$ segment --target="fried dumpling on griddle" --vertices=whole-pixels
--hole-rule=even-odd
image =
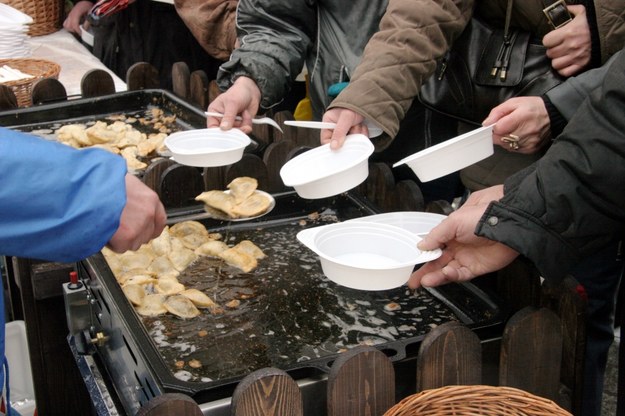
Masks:
[[[154,260],[150,265],[147,270],[150,272],[155,274],[157,278],[173,278],[178,277],[180,273],[174,266],[169,259],[165,254],[154,259]]]
[[[156,279],[156,275],[148,270],[143,268],[134,268],[136,269],[131,269],[120,273],[115,275],[116,279],[120,285],[126,284],[129,279],[134,276],[146,276],[146,284],[151,279]]]
[[[169,226],[166,226],[161,234],[157,237],[151,240],[150,244],[154,253],[159,256],[163,256],[168,254],[171,250],[171,239]]]
[[[230,248],[218,254],[220,255],[218,256],[225,260],[228,265],[238,268],[243,271],[247,273],[253,270],[257,267],[257,260],[252,256],[244,252],[238,250],[234,248]]]
[[[135,284],[129,284],[122,287],[123,292],[127,298],[133,305],[138,306],[142,305],[146,295],[146,293],[143,285]]]
[[[202,193],[195,198],[195,200],[202,202],[206,205],[212,208],[217,209],[223,212],[229,216],[233,217],[232,210],[235,205],[235,200],[232,194],[217,190],[210,190]]]
[[[101,251],[114,276],[116,277],[122,273],[122,265],[119,254],[114,252],[109,248],[105,246]]]
[[[145,296],[142,304],[135,309],[140,315],[144,316],[153,317],[161,315],[167,313],[168,309],[164,305],[167,296],[162,294],[149,294]]]
[[[222,241],[218,240],[210,240],[199,246],[196,250],[195,248],[195,253],[199,255],[206,256],[218,257],[220,253],[228,249],[230,247]]]
[[[198,234],[203,235],[208,237],[208,232],[203,224],[197,221],[191,220],[187,220],[175,224],[170,227],[169,230],[170,235],[179,238],[184,236]]]
[[[150,253],[142,251],[127,251],[119,256],[120,265],[122,271],[126,271],[134,269],[146,269],[150,265],[154,258]]]
[[[235,204],[239,204],[252,195],[257,188],[258,182],[255,178],[247,177],[238,177],[231,181],[227,186],[233,196],[235,200]]]
[[[164,302],[164,306],[169,312],[182,318],[187,319],[195,317],[201,314],[201,313],[193,303],[190,299],[185,296],[179,295],[168,296]]]
[[[69,125],[64,125],[59,128],[56,133],[58,141],[69,145],[73,147],[77,148],[90,145],[91,141],[87,135],[86,130],[86,126],[82,124],[67,124]]]
[[[191,288],[183,291],[179,293],[179,294],[188,298],[192,301],[195,306],[199,308],[205,308],[219,310],[220,308],[218,304],[213,301],[210,297],[203,292],[197,289]]]
[[[194,250],[210,240],[207,234],[191,234],[183,236],[177,238],[182,242],[184,246],[192,250]]]
[[[181,272],[185,269],[199,257],[194,251],[187,248],[184,245],[178,238],[174,238],[171,240],[172,246],[172,250],[168,253],[168,257],[171,262],[176,269]]]
[[[129,170],[133,171],[138,170],[142,170],[147,168],[147,164],[141,161],[137,157],[139,156],[137,150],[136,146],[130,146],[122,149],[120,153],[121,155],[126,161],[127,166]]]
[[[122,288],[127,285],[134,284],[141,285],[145,285],[157,282],[157,279],[153,275],[145,273],[140,274],[136,274],[130,275],[126,274],[123,276],[129,276],[121,279],[124,279],[119,281]]]
[[[154,285],[156,292],[167,295],[173,295],[181,292],[185,290],[185,286],[179,282],[176,278],[161,278],[156,281]]]
[[[253,242],[249,240],[242,240],[232,248],[250,255],[256,259],[262,259],[266,257],[266,254],[257,246]]]
[[[237,217],[251,217],[259,215],[265,212],[270,208],[271,202],[265,195],[261,193],[256,192],[232,208],[232,216]]]

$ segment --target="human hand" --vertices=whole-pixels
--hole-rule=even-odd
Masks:
[[[90,1],[79,1],[74,4],[63,23],[63,28],[68,31],[76,34],[80,35],[81,33],[80,25],[83,20],[87,23],[88,22],[84,19],[91,9],[93,7],[94,3]]]
[[[257,113],[260,105],[261,96],[261,92],[253,79],[243,76],[238,78],[229,89],[218,96],[209,104],[208,111],[217,112],[224,114],[222,118],[207,116],[207,127],[219,127],[223,130],[228,130],[235,126],[248,135],[252,130],[252,120]],[[241,120],[234,119],[240,114]]]
[[[500,200],[504,194],[504,185],[496,185],[478,191],[472,192],[462,206],[464,207],[469,206],[475,206],[479,205],[488,204],[491,202]]]
[[[534,96],[512,98],[492,109],[488,116],[483,122],[484,126],[495,124],[493,128],[493,143],[511,151],[527,154],[535,153],[547,144],[550,136],[550,119],[542,98]],[[501,138],[515,136],[519,139],[515,146]]]
[[[166,221],[166,212],[156,193],[149,188],[140,180],[133,175],[127,174],[125,178],[127,199],[126,204],[122,212],[119,226],[107,245],[112,250],[119,253],[129,250],[136,250],[143,244],[160,235],[165,227]]]
[[[369,136],[369,132],[367,127],[364,123],[364,117],[354,111],[340,107],[335,107],[325,112],[322,119],[323,122],[331,122],[337,124],[333,130],[327,129],[321,130],[320,139],[321,144],[325,144],[330,143],[330,148],[335,150],[340,148],[343,144],[347,134],[354,134],[359,133]]]
[[[569,23],[561,27],[550,32],[543,37],[543,44],[547,49],[546,55],[552,60],[552,67],[561,75],[567,77],[577,74],[590,63],[592,42],[591,41],[591,33],[584,5],[572,5],[567,7],[569,11],[574,17]]]
[[[511,263],[520,253],[503,244],[475,235],[474,230],[489,204],[481,204],[463,207],[452,213],[436,227],[417,245],[420,250],[432,250],[436,248],[441,248],[443,253],[439,258],[425,264],[412,274],[408,282],[410,288],[439,286],[445,283],[467,281],[481,275],[496,271]]]

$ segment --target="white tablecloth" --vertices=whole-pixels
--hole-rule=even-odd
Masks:
[[[64,86],[68,96],[81,95],[80,86],[81,80],[85,73],[92,69],[103,69],[109,72],[112,76],[114,81],[116,92],[126,91],[126,83],[106,67],[78,40],[71,34],[62,28],[57,32],[48,35],[31,37],[28,42],[31,48],[33,58],[44,59],[52,61],[60,65],[61,69],[59,76],[59,80]]]

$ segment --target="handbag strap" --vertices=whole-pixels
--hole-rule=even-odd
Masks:
[[[504,81],[507,77],[507,70],[509,63],[512,48],[511,47],[516,38],[516,32],[510,33],[510,27],[511,21],[513,0],[508,0],[507,3],[504,27],[504,37],[495,61],[491,69],[490,74],[492,78],[496,77],[498,73],[501,80]]]
[[[564,0],[542,0],[543,5],[544,7],[543,12],[547,19],[554,29],[556,29],[566,24],[572,20],[572,16],[570,14],[568,10],[567,5]]]
[[[505,19],[504,32],[504,38],[508,38],[510,35],[510,28],[513,4],[513,0],[508,0],[507,3]]]

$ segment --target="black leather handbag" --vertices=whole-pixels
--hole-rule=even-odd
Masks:
[[[508,99],[517,96],[539,96],[565,80],[552,68],[550,59],[546,55],[546,48],[541,44],[532,43],[531,33],[521,30],[510,30],[512,0],[508,0],[505,28],[494,28],[483,22],[478,17],[473,17],[459,38],[454,42],[452,47],[440,61],[434,74],[425,81],[420,91],[419,100],[428,108],[466,122],[480,125],[494,107]],[[556,2],[567,10],[564,2],[560,1]]]

